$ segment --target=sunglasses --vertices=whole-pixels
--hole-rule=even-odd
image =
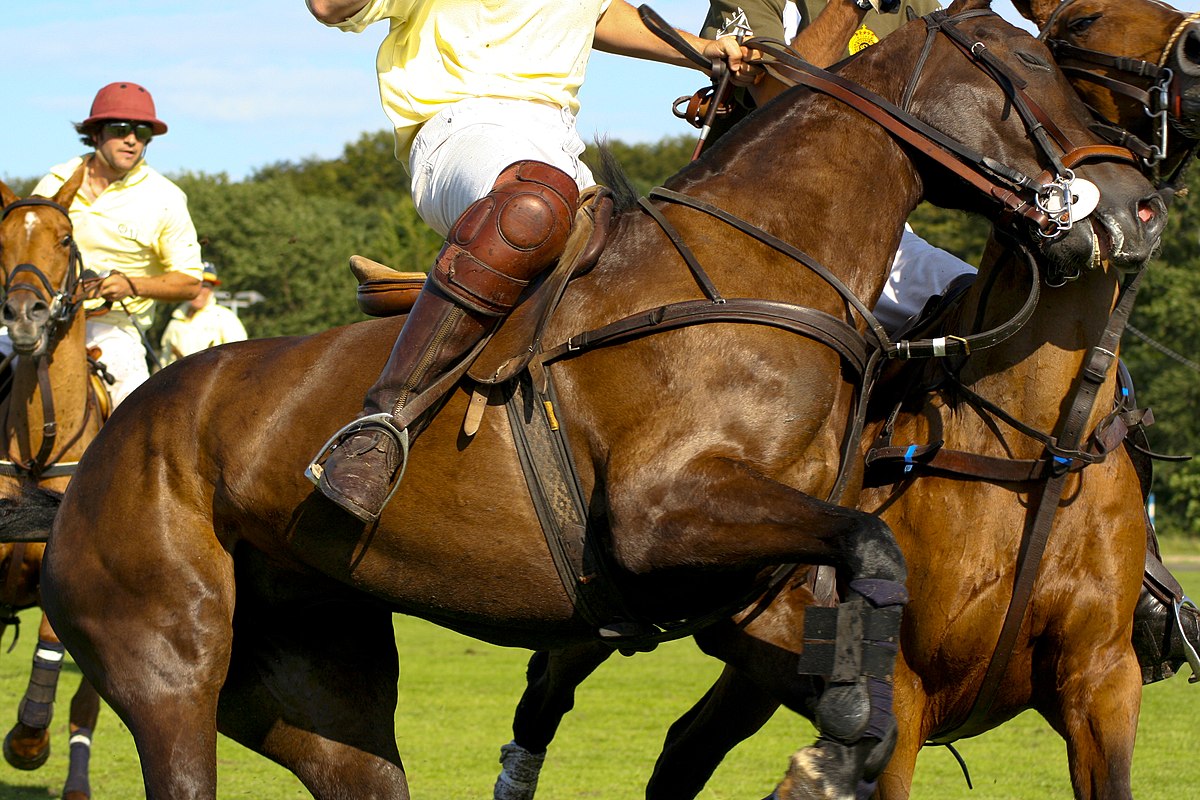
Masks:
[[[150,141],[153,135],[153,129],[150,124],[127,121],[110,121],[103,124],[103,130],[105,134],[111,137],[123,139],[133,132],[138,141],[145,143]]]

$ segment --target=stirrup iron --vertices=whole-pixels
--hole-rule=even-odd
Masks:
[[[402,429],[396,426],[392,414],[380,412],[355,419],[338,430],[330,437],[307,467],[304,474],[314,485],[318,485],[324,470],[323,463],[337,446],[340,440],[362,430],[373,428],[380,430],[392,437],[400,450],[401,464],[392,483],[392,487],[383,502],[383,508],[389,503],[397,490],[406,468],[409,451],[409,433],[407,427]]]

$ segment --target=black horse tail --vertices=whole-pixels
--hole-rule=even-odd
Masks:
[[[17,497],[0,498],[0,542],[46,542],[55,516],[62,502],[62,493],[32,485],[23,485]]]

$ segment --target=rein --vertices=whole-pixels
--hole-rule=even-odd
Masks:
[[[83,421],[74,435],[54,453],[58,430],[52,387],[49,377],[49,363],[52,346],[75,317],[85,298],[82,258],[74,238],[68,235],[66,243],[69,249],[68,268],[59,287],[55,289],[47,275],[33,263],[20,263],[8,274],[3,289],[4,298],[19,290],[28,291],[49,308],[49,317],[46,326],[47,347],[45,353],[34,357],[43,413],[42,441],[38,453],[26,462],[15,458],[11,454],[11,441],[5,444],[8,460],[0,462],[0,475],[11,477],[31,476],[37,479],[73,474],[76,463],[60,463],[59,459],[83,434],[95,406],[94,393],[89,381],[88,393]],[[0,210],[0,221],[20,207],[49,207],[69,218],[68,209],[50,199],[34,196],[17,200]],[[12,413],[11,402],[5,415]]]

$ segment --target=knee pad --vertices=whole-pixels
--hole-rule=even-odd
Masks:
[[[510,311],[526,286],[561,255],[567,241],[580,192],[573,179],[560,170],[537,161],[520,161],[504,169],[488,195],[472,204],[453,225],[430,277],[441,290],[464,307],[489,316],[504,316]]]

